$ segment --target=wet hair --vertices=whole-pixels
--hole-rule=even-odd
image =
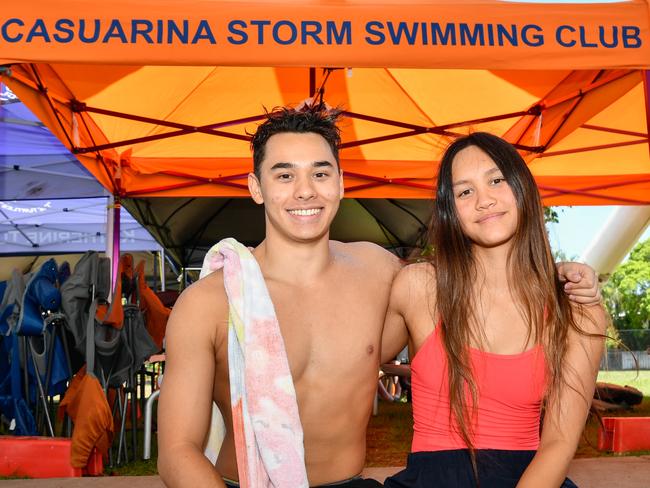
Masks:
[[[462,231],[456,208],[452,177],[452,166],[458,153],[471,146],[479,148],[495,162],[512,191],[516,202],[518,219],[507,261],[508,281],[516,304],[528,326],[528,338],[542,345],[546,359],[547,378],[546,401],[558,394],[567,374],[564,362],[571,328],[582,333],[575,320],[571,304],[560,282],[546,233],[541,199],[534,179],[524,160],[513,146],[499,137],[482,131],[458,138],[449,146],[442,158],[437,181],[436,202],[429,235],[429,244],[434,250],[431,260],[436,269],[437,320],[439,318],[448,364],[448,376],[451,411],[457,422],[461,436],[473,454],[471,421],[476,413],[478,395],[469,355],[469,344],[484,344],[484,337],[475,312],[477,308],[477,264],[473,255],[473,243]],[[471,457],[475,468],[475,456]]]
[[[339,168],[339,146],[341,142],[340,129],[336,126],[342,111],[338,109],[329,109],[321,104],[310,105],[306,104],[299,108],[279,107],[266,113],[267,119],[259,125],[251,141],[251,147],[253,154],[254,172],[259,180],[260,176],[260,169],[265,156],[266,143],[274,135],[282,133],[314,133],[323,137],[328,144]]]

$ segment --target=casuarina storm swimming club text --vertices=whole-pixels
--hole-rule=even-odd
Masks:
[[[204,19],[100,19],[83,18],[35,19],[28,21],[18,18],[0,19],[0,43],[37,43],[50,45],[74,43],[118,45],[217,45],[223,43],[234,45],[351,45],[384,46],[390,45],[417,46],[519,47],[542,47],[551,43],[562,48],[638,49],[644,45],[640,27],[633,25],[576,25],[569,23],[546,29],[534,23],[514,24],[419,21],[403,21],[369,20],[360,25],[351,21],[240,19],[229,20],[221,26]]]

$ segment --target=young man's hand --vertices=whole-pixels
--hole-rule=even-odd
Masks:
[[[601,294],[597,275],[594,269],[585,264],[573,262],[561,262],[556,264],[560,279],[565,283],[564,290],[568,295],[570,300],[585,305],[590,305],[599,304],[601,300]]]

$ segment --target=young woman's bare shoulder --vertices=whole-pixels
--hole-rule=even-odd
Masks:
[[[397,275],[393,283],[393,294],[398,301],[406,305],[410,305],[414,302],[418,302],[430,296],[435,291],[436,279],[435,268],[431,263],[425,262],[408,264],[401,269]]]
[[[431,262],[417,262],[415,263],[408,264],[400,271],[399,276],[403,279],[416,286],[420,285],[433,286],[435,287],[436,283],[436,273],[435,268]]]

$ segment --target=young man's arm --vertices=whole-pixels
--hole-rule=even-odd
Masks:
[[[600,289],[596,272],[589,266],[585,264],[574,262],[558,262],[556,264],[560,279],[565,282],[564,290],[572,301],[585,305],[595,305],[600,303],[601,299]]]
[[[158,409],[158,468],[161,478],[168,487],[225,487],[219,474],[203,453],[203,446],[210,425],[215,369],[215,347],[217,339],[217,324],[227,318],[227,304],[224,308],[223,288],[210,286],[213,275],[198,282],[182,294],[175,305],[168,322],[166,334],[166,362]]]

